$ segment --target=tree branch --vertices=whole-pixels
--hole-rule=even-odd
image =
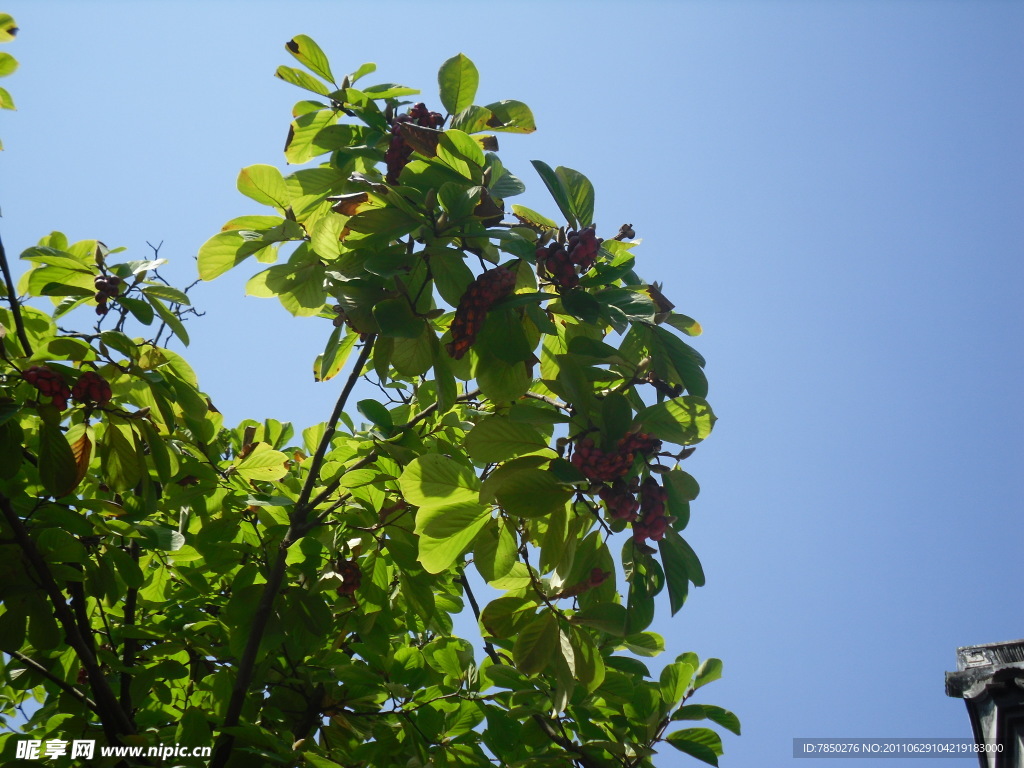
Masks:
[[[138,640],[132,637],[126,637],[123,642],[122,655],[122,664],[125,670],[121,673],[120,684],[120,705],[130,719],[133,711],[131,695],[131,683],[134,676],[128,671],[135,665],[135,655],[138,649]],[[138,589],[134,587],[130,587],[127,592],[124,609],[124,626],[133,626],[136,622],[136,616]],[[132,538],[129,548],[129,555],[137,564],[140,556],[138,544],[136,540]]]
[[[468,597],[475,617],[478,623],[480,619],[481,611],[464,570],[460,570],[459,575],[457,580],[462,584]],[[495,664],[504,664],[504,662],[490,642],[484,639],[484,648],[488,655]]]
[[[253,676],[259,648],[272,612],[275,600],[282,586],[286,571],[288,548],[303,537],[316,522],[310,523],[308,519],[312,507],[309,503],[310,496],[319,478],[319,473],[347,401],[372,351],[375,335],[369,335],[334,408],[315,454],[299,498],[291,514],[288,531],[278,546],[278,554],[256,607],[250,632],[238,666],[238,671],[210,768],[223,768],[230,758],[235,737],[223,731],[238,725]]]
[[[314,455],[310,470],[293,513],[292,527],[301,530],[306,524],[310,509],[309,500],[313,489],[319,478],[319,472],[336,430],[338,422],[350,395],[372,351],[376,336],[372,333],[367,339],[329,419],[324,433]]]
[[[48,669],[38,662],[31,658],[17,651],[7,652],[10,656],[44,677],[55,684],[61,689],[94,711],[98,713],[97,704],[76,687],[51,673]]]
[[[32,356],[33,350],[28,339],[21,313],[21,308],[17,296],[11,273],[2,241],[0,239],[0,268],[3,274],[7,294],[14,320],[17,334],[26,356]]]
[[[251,684],[258,651],[273,609],[273,604],[282,584],[286,570],[287,551],[291,543],[293,525],[278,547],[278,555],[263,591],[253,617],[253,622],[246,645],[238,665],[238,675],[234,684],[216,748],[209,768],[223,768],[230,758],[235,736],[223,733],[225,729],[237,726],[240,720],[241,712]]]
[[[106,736],[111,743],[121,745],[120,734],[135,734],[135,729],[119,704],[100,667],[88,641],[82,636],[74,615],[69,607],[62,591],[54,579],[45,559],[40,553],[23,522],[6,496],[0,493],[0,508],[21,550],[36,574],[38,581],[50,600],[53,612],[65,633],[69,644],[75,651],[88,675],[89,683],[95,697],[96,711],[100,718]]]

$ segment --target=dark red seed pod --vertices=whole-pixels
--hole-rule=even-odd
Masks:
[[[357,561],[353,560],[349,561],[340,561],[335,564],[337,573],[341,576],[343,583],[337,589],[338,595],[352,595],[361,587],[362,573]]]
[[[484,272],[471,283],[461,298],[451,325],[452,342],[446,348],[453,359],[461,359],[473,344],[492,305],[511,293],[514,289],[516,280],[515,272],[504,267],[497,267]]]
[[[82,374],[71,391],[72,398],[80,403],[90,403],[101,406],[107,404],[112,396],[111,388],[108,382],[96,372],[90,371]]]
[[[45,366],[35,366],[25,370],[22,374],[23,379],[38,390],[42,395],[50,397],[54,405],[60,410],[65,410],[67,406],[67,401],[71,393],[66,383],[61,375],[55,371]]]
[[[443,125],[444,120],[443,116],[436,112],[432,112],[422,103],[418,103],[411,108],[407,114],[396,116],[392,122],[392,137],[385,155],[385,161],[387,169],[386,181],[390,184],[397,184],[399,176],[402,170],[409,161],[413,151],[402,135],[401,126],[405,123],[412,123],[419,126],[437,129]]]

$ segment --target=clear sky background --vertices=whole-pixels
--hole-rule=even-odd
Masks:
[[[174,281],[191,282],[197,248],[233,216],[265,212],[233,188],[239,168],[259,162],[280,165],[291,106],[303,93],[271,76],[278,63],[293,63],[282,46],[293,34],[310,33],[329,54],[336,73],[375,60],[380,81],[419,86],[436,106],[436,67],[460,50],[481,70],[480,103],[514,97],[533,107],[539,132],[501,138],[504,162],[528,183],[525,205],[558,214],[528,162],[534,158],[579,169],[596,183],[599,233],[609,236],[628,221],[643,239],[637,270],[706,328],[696,345],[706,355],[717,430],[687,463],[703,487],[687,533],[709,577],[674,620],[657,622],[673,655],[689,650],[725,660],[725,677],[697,700],[731,708],[743,720],[743,737],[725,736],[724,766],[789,765],[794,737],[970,737],[964,704],[944,697],[943,674],[954,667],[956,646],[1022,638],[1022,521],[1024,269],[1024,4],[1017,2],[565,2],[561,3],[221,2],[51,2],[8,0],[22,32],[10,47],[22,68],[5,82],[20,110],[0,115],[0,232],[11,257],[51,230],[126,246],[136,259],[160,241]],[[292,319],[276,302],[242,297],[249,264],[192,294],[207,316],[189,325],[194,341],[186,354],[227,422],[270,415],[303,426],[326,419],[340,383],[313,384],[310,365],[330,332],[323,321]],[[697,764],[666,752],[658,766]],[[808,758],[797,766],[833,765]]]

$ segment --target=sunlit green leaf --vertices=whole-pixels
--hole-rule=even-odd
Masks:
[[[278,168],[268,165],[253,165],[242,169],[238,175],[237,186],[239,191],[257,202],[283,209],[287,207],[290,201],[290,196],[285,181]]]
[[[273,450],[268,444],[260,442],[248,454],[234,465],[235,473],[248,480],[278,480],[288,472],[285,464],[288,459],[287,455],[279,451]]]
[[[668,735],[666,741],[680,751],[713,766],[718,766],[718,758],[723,752],[720,737],[712,730],[705,728],[694,728],[677,731]]]
[[[334,80],[327,57],[313,39],[306,35],[297,35],[285,44],[285,48],[293,57],[312,71],[332,84]]]
[[[548,440],[535,428],[523,423],[513,423],[505,416],[496,415],[480,421],[467,435],[465,445],[470,457],[478,463],[491,463],[503,461],[512,457],[542,450],[548,448]]]
[[[704,439],[710,434],[716,418],[707,402],[702,398],[690,395],[665,401],[647,408],[637,414],[636,422],[642,430],[660,439],[682,445],[694,444]]]
[[[441,101],[446,110],[451,114],[456,114],[472,105],[479,82],[479,75],[476,67],[468,57],[461,53],[443,63],[438,74]]]

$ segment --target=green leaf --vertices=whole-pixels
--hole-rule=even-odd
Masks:
[[[685,566],[685,561],[679,552],[670,543],[666,543],[673,531],[666,531],[666,536],[659,543],[670,600],[671,615],[675,615],[681,608],[687,599],[689,587],[689,575]]]
[[[569,207],[581,227],[587,227],[593,224],[593,220],[595,201],[595,194],[593,185],[586,176],[579,172],[570,168],[559,166],[555,172],[568,199]]]
[[[531,209],[518,204],[511,205],[514,215],[525,223],[534,228],[544,230],[557,230],[559,227],[554,221]]]
[[[453,115],[471,106],[475,97],[479,81],[479,75],[476,67],[468,57],[461,53],[443,62],[438,74],[438,80],[440,91],[440,99],[447,112]]]
[[[571,205],[568,191],[560,178],[552,168],[542,161],[538,160],[530,161],[543,181],[549,192],[567,221],[572,228],[577,228],[579,224],[572,205]]]
[[[685,705],[678,708],[672,715],[671,721],[709,719],[736,734],[741,735],[741,727],[739,719],[734,713],[717,706],[696,704],[698,705]]]
[[[447,130],[440,134],[438,141],[437,161],[478,185],[482,182],[483,167],[485,160],[483,153],[478,143],[470,136],[462,131],[454,130]]]
[[[117,491],[127,491],[134,488],[141,478],[145,460],[140,456],[136,441],[136,435],[130,424],[120,424],[108,422],[98,446],[98,452],[108,486]]]
[[[202,708],[196,707],[188,707],[181,716],[175,731],[175,743],[180,744],[211,744],[213,740],[206,714]]]
[[[560,484],[557,479],[551,472],[541,469],[520,469],[501,477],[500,481],[489,488],[498,504],[509,514],[520,517],[534,518],[550,514],[565,504],[572,495],[572,490]]]
[[[430,573],[440,573],[448,569],[470,546],[478,533],[490,519],[490,511],[481,504],[465,504],[458,506],[434,507],[419,508],[416,517],[416,532],[419,536],[418,559],[425,570]]]
[[[237,181],[237,188],[243,194],[259,203],[276,207],[283,210],[287,208],[291,201],[287,186],[281,173],[276,167],[263,164],[259,164],[244,168],[240,171]]]
[[[431,273],[438,291],[444,301],[453,307],[457,306],[467,287],[472,283],[474,278],[472,272],[465,262],[465,258],[461,251],[450,249],[429,250],[429,262]]]
[[[297,35],[285,44],[286,50],[297,60],[313,72],[333,84],[334,80],[327,57],[322,50],[313,39],[305,35]]]
[[[493,113],[489,110],[485,108],[477,106],[470,106],[453,116],[450,127],[463,131],[470,134],[480,132],[488,129],[488,121],[493,118]]]
[[[318,357],[314,367],[314,377],[316,381],[326,381],[337,375],[343,367],[349,355],[357,342],[359,335],[353,332],[347,332],[343,340],[340,339],[342,328],[336,328],[329,338],[328,344],[323,354]]]
[[[697,321],[685,315],[673,313],[668,318],[667,323],[678,330],[690,336],[699,336],[702,332],[702,327]]]
[[[388,337],[412,339],[420,337],[424,331],[425,323],[424,319],[414,314],[408,299],[400,297],[399,298],[387,299],[375,304],[372,310],[373,315],[379,326],[381,334]]]
[[[111,330],[100,333],[100,341],[104,346],[119,352],[130,360],[138,360],[139,356],[139,348],[131,339],[121,332]]]
[[[0,109],[16,110],[16,108],[13,99],[10,94],[6,89],[0,88]]]
[[[694,669],[691,665],[677,661],[665,666],[660,675],[660,689],[663,702],[669,707],[673,707],[682,700],[688,689],[694,673]]]
[[[124,296],[119,296],[115,301],[125,308],[143,325],[151,325],[154,319],[154,309],[148,302],[138,299],[131,298]]]
[[[585,625],[602,631],[615,637],[624,637],[627,619],[627,612],[625,607],[616,603],[593,603],[571,617],[572,623]]]
[[[46,528],[39,532],[36,538],[36,543],[42,556],[50,563],[62,563],[66,562],[83,563],[88,560],[88,555],[83,545],[76,537],[64,530],[56,528]]]
[[[4,13],[0,13],[0,43],[13,41],[18,30],[17,26],[13,18],[8,14]]]
[[[623,644],[625,648],[637,655],[652,657],[657,655],[665,650],[664,638],[653,632],[640,632],[626,637]]]
[[[692,396],[686,396],[665,401],[646,408],[637,415],[636,422],[641,430],[663,440],[683,445],[695,444],[708,436],[713,428],[716,418],[707,402],[703,398]]]
[[[285,156],[287,161],[292,164],[301,164],[329,150],[319,146],[316,141],[317,137],[326,127],[335,124],[339,118],[339,113],[329,110],[321,110],[303,114],[299,116],[291,123],[285,145]]]
[[[300,225],[295,222],[286,220],[279,226],[260,231],[248,230],[232,230],[219,233],[207,240],[200,249],[198,255],[198,267],[200,278],[208,281],[220,276],[252,255],[269,248],[280,242],[302,239],[305,235]]]
[[[471,458],[477,463],[484,464],[504,461],[513,457],[537,452],[548,448],[548,440],[536,429],[528,424],[511,422],[507,416],[494,415],[479,422],[468,434],[465,441],[465,447]]]
[[[508,638],[516,636],[524,626],[534,618],[538,607],[536,601],[525,597],[505,596],[495,599],[485,606],[480,616],[480,621],[487,633],[496,638]]]
[[[516,666],[523,674],[530,675],[538,674],[544,670],[552,658],[560,649],[558,619],[552,611],[545,611],[519,631],[513,649],[513,657]]]
[[[312,768],[343,768],[340,764],[311,752],[307,751],[302,753],[303,760]],[[199,741],[189,742],[182,741],[178,743],[207,743],[210,741],[208,738],[207,742],[197,742]]]
[[[38,463],[40,479],[47,494],[57,499],[71,492],[78,485],[78,469],[72,449],[64,434],[58,426],[45,421],[39,421],[40,445]]]
[[[185,537],[177,531],[163,526],[147,525],[143,526],[138,526],[138,530],[142,533],[147,544],[148,548],[171,552],[179,550],[185,545]]]
[[[479,508],[479,481],[472,467],[445,456],[437,454],[428,454],[417,458],[408,464],[398,480],[399,487],[406,500],[422,509],[452,509],[468,505]]]
[[[291,84],[322,96],[328,96],[330,91],[323,83],[305,72],[289,66],[280,65],[275,72],[275,76],[284,81]]]
[[[499,518],[493,524],[486,527],[477,538],[474,550],[474,563],[485,581],[492,582],[509,574],[517,559],[516,539],[503,519]]]
[[[496,357],[481,358],[481,362],[477,369],[477,382],[484,395],[493,401],[503,403],[513,402],[519,399],[530,387],[532,380],[528,374],[525,362],[510,364]]]
[[[288,471],[285,465],[288,460],[288,456],[282,452],[274,450],[267,444],[260,442],[243,459],[234,465],[235,472],[244,479],[253,481],[260,480],[280,480]]]
[[[536,131],[536,126],[533,115],[529,107],[522,102],[514,100],[504,100],[484,106],[494,115],[488,123],[488,127],[492,130],[515,133],[530,133]]]
[[[5,52],[0,52],[0,77],[9,75],[16,71],[18,64],[17,60],[9,54]]]
[[[663,547],[663,558],[665,549],[672,551],[676,559],[681,562],[682,566],[685,569],[688,579],[698,587],[705,585],[705,576],[697,555],[687,542],[674,530],[669,529],[660,543]]]
[[[718,766],[718,758],[723,752],[720,738],[712,729],[702,728],[695,728],[681,730],[668,735],[665,740],[678,750],[697,759],[714,766]]]
[[[708,658],[697,668],[694,686],[695,690],[722,677],[723,664],[721,660],[716,658]]]
[[[668,376],[665,378],[676,379],[672,383],[683,384],[689,394],[699,397],[706,397],[708,392],[708,382],[703,370],[706,361],[697,351],[663,328],[655,326],[651,329],[653,333],[653,340],[656,346],[651,351],[658,361],[670,361],[678,376]]]
[[[394,429],[394,423],[391,414],[383,404],[371,399],[366,399],[357,402],[357,410],[364,416],[369,419],[371,423],[389,433]]]
[[[190,342],[190,338],[183,324],[176,315],[169,310],[161,301],[153,296],[146,293],[146,298],[164,323],[170,328],[172,333],[187,347]]]

